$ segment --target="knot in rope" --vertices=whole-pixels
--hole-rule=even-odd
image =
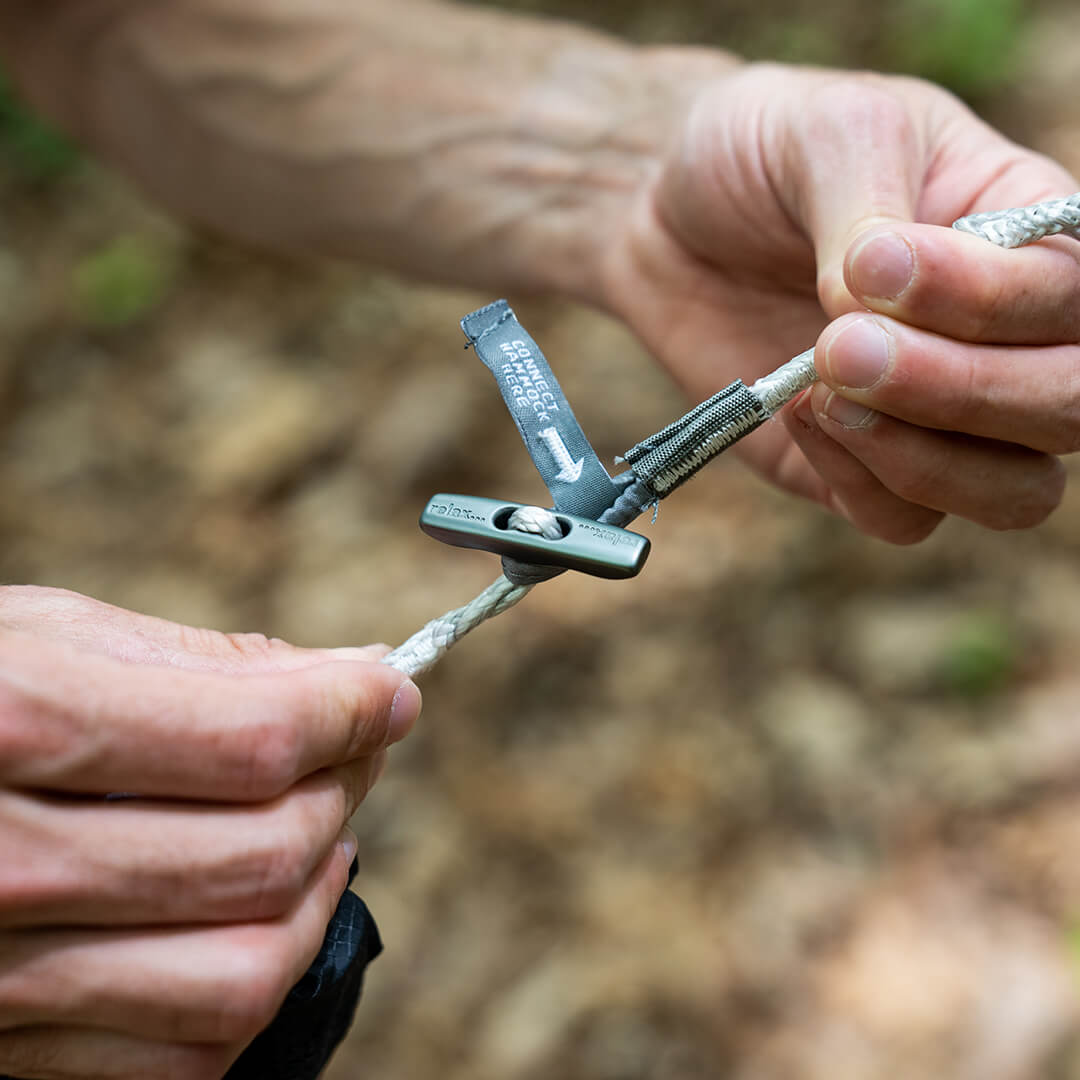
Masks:
[[[524,532],[542,535],[547,539],[559,539],[564,535],[563,530],[553,512],[536,506],[522,506],[515,510],[508,520],[508,527]],[[563,568],[555,566],[547,566],[524,562],[509,556],[503,556],[501,561],[504,576],[516,586],[532,586],[548,580],[564,572]]]
[[[622,528],[690,477],[708,461],[750,432],[817,379],[813,349],[809,349],[747,387],[738,380],[623,455],[633,469],[610,481],[618,495],[595,520]],[[528,564],[504,556],[502,575],[469,603],[434,620],[381,660],[412,676],[430,669],[453,644],[482,622],[512,607],[536,584],[564,572],[562,568]],[[1003,248],[1019,247],[1056,233],[1080,239],[1080,192],[1071,196],[1026,207],[974,214],[954,222],[953,228],[981,237]],[[554,512],[537,507],[521,507],[509,517],[507,527],[557,540],[564,533]]]
[[[510,516],[507,526],[518,531],[541,535],[547,539],[559,539],[565,534],[556,516],[552,511],[535,506],[523,506],[516,509]]]
[[[399,647],[383,658],[382,662],[388,664],[409,675],[417,675],[428,670],[462,637],[483,621],[512,607],[530,591],[533,585],[563,573],[564,568],[535,565],[504,557],[502,575],[469,603],[431,621]],[[565,534],[554,511],[534,506],[523,506],[516,508],[507,521],[507,527],[543,536],[548,539],[558,539]]]

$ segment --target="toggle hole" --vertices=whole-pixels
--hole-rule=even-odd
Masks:
[[[530,506],[506,506],[496,511],[492,518],[492,524],[501,531],[523,533],[529,535],[536,535],[555,541],[565,538],[571,531],[572,523],[566,517],[542,508]],[[517,513],[517,520],[511,525],[511,520]],[[557,528],[559,535],[551,535]]]

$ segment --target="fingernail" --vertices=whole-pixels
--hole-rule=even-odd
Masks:
[[[875,416],[875,411],[841,396],[834,392],[830,391],[821,411],[826,418],[848,429],[861,428],[868,426]]]
[[[864,296],[885,299],[895,299],[908,287],[915,273],[915,257],[913,248],[903,236],[891,231],[875,236],[863,243],[850,257],[849,273],[854,293]]]
[[[413,682],[407,680],[398,687],[393,699],[389,727],[389,742],[395,742],[405,737],[413,727],[421,712],[422,698],[419,690]]]
[[[842,386],[854,388],[869,388],[881,380],[890,365],[892,357],[891,338],[877,320],[871,317],[857,317],[847,324],[828,342],[825,352],[825,366],[831,381]]]
[[[347,863],[351,864],[357,853],[358,847],[358,838],[349,826],[345,826],[342,831],[339,837],[339,841],[345,854]]]

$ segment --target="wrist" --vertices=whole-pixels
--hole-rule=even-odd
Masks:
[[[522,17],[466,4],[421,0],[388,5],[319,0],[298,7],[252,0],[194,0],[182,5],[136,5],[121,18],[122,0],[86,0],[86,5],[64,5],[27,69],[24,85],[37,104],[171,207],[196,221],[264,245],[367,260],[433,279],[493,289],[548,292],[611,310],[605,266],[638,197],[656,173],[697,92],[739,63],[717,49],[637,47],[570,22]],[[0,16],[0,49],[16,50],[20,33],[42,28],[27,0],[20,0],[20,18]],[[249,30],[252,44],[239,53],[224,45],[241,26]]]
[[[613,50],[600,65],[592,53],[583,53],[578,62],[579,80],[561,66],[551,72],[550,82],[538,85],[524,104],[529,125],[549,133],[549,142],[563,150],[561,167],[545,174],[540,169],[532,177],[534,211],[520,218],[509,246],[515,254],[516,273],[511,274],[512,282],[524,288],[563,295],[616,314],[620,306],[610,265],[650,184],[654,181],[680,132],[694,99],[707,84],[731,74],[743,62],[719,50],[684,47],[626,47]],[[540,107],[529,117],[533,101]]]

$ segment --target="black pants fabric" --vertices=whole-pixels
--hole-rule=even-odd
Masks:
[[[347,890],[340,900],[319,953],[301,980],[293,987],[271,1025],[251,1043],[226,1074],[226,1080],[315,1080],[349,1029],[359,1000],[365,968],[381,952],[382,946],[376,924],[362,899]],[[350,881],[358,869],[355,861],[350,874]],[[17,1080],[1,1076],[0,1080]]]

